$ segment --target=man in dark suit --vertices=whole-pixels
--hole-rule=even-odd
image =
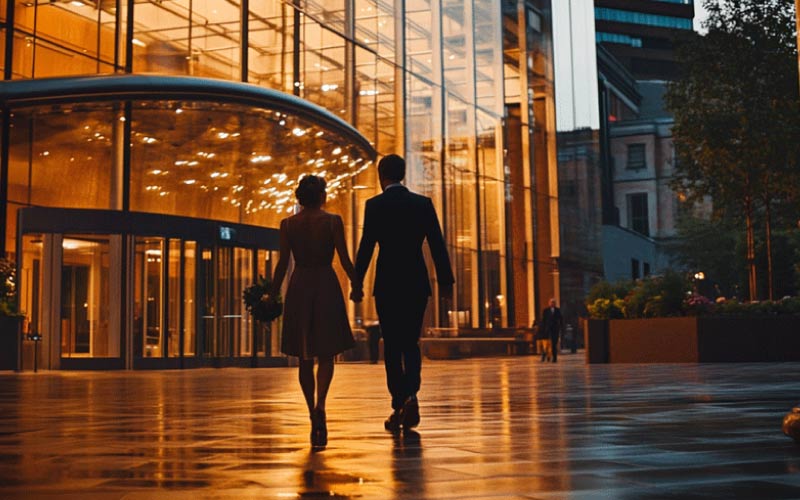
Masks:
[[[351,299],[359,303],[363,297],[363,279],[371,260],[376,242],[379,247],[373,292],[384,343],[384,356],[388,388],[391,394],[393,412],[385,423],[385,429],[392,431],[414,428],[419,422],[419,407],[416,395],[420,387],[421,357],[419,342],[424,315],[431,289],[423,252],[423,242],[427,240],[434,263],[442,297],[449,300],[452,296],[453,275],[441,228],[431,199],[411,192],[400,183],[405,178],[405,160],[397,155],[388,155],[379,162],[378,169],[382,193],[368,200],[365,209],[363,232],[356,259],[357,283],[354,283]]]
[[[542,315],[541,328],[546,336],[550,339],[552,347],[552,362],[557,362],[557,357],[559,350],[559,339],[563,323],[563,319],[559,308],[557,307],[555,298],[550,298],[548,307],[543,310]]]

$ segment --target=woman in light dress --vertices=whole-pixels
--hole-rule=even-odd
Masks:
[[[353,265],[346,247],[342,217],[322,210],[326,197],[326,182],[322,177],[307,175],[301,179],[295,193],[302,210],[298,213],[283,220],[280,226],[280,257],[275,271],[271,295],[275,296],[280,289],[286,274],[290,253],[295,264],[285,297],[281,349],[284,354],[299,357],[299,379],[311,420],[311,442],[313,447],[324,447],[327,443],[325,402],[334,371],[334,356],[354,346],[354,342],[340,284],[332,266],[334,251],[338,254],[340,263],[352,283],[355,277]],[[314,373],[315,358],[318,362],[316,377]]]

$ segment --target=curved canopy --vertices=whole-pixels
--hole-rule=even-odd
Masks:
[[[325,109],[295,96],[274,90],[243,83],[196,77],[157,75],[127,74],[114,75],[18,80],[0,82],[0,105],[9,108],[41,104],[109,100],[117,101],[132,100],[184,100],[235,103],[291,114],[312,122],[361,148],[370,159],[375,159],[377,153],[367,139],[348,123]]]

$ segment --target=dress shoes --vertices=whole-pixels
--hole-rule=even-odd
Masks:
[[[402,425],[404,429],[410,429],[417,426],[420,421],[420,417],[418,399],[414,396],[407,398],[402,409]]]
[[[395,433],[399,432],[400,430],[403,419],[402,412],[402,408],[396,410],[388,417],[384,423],[385,430]]]

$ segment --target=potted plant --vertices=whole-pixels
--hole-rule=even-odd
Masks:
[[[25,316],[18,308],[17,301],[16,274],[16,265],[13,261],[3,258],[0,262],[0,369],[8,369],[19,370],[21,366],[20,359],[21,353],[22,329]]]

